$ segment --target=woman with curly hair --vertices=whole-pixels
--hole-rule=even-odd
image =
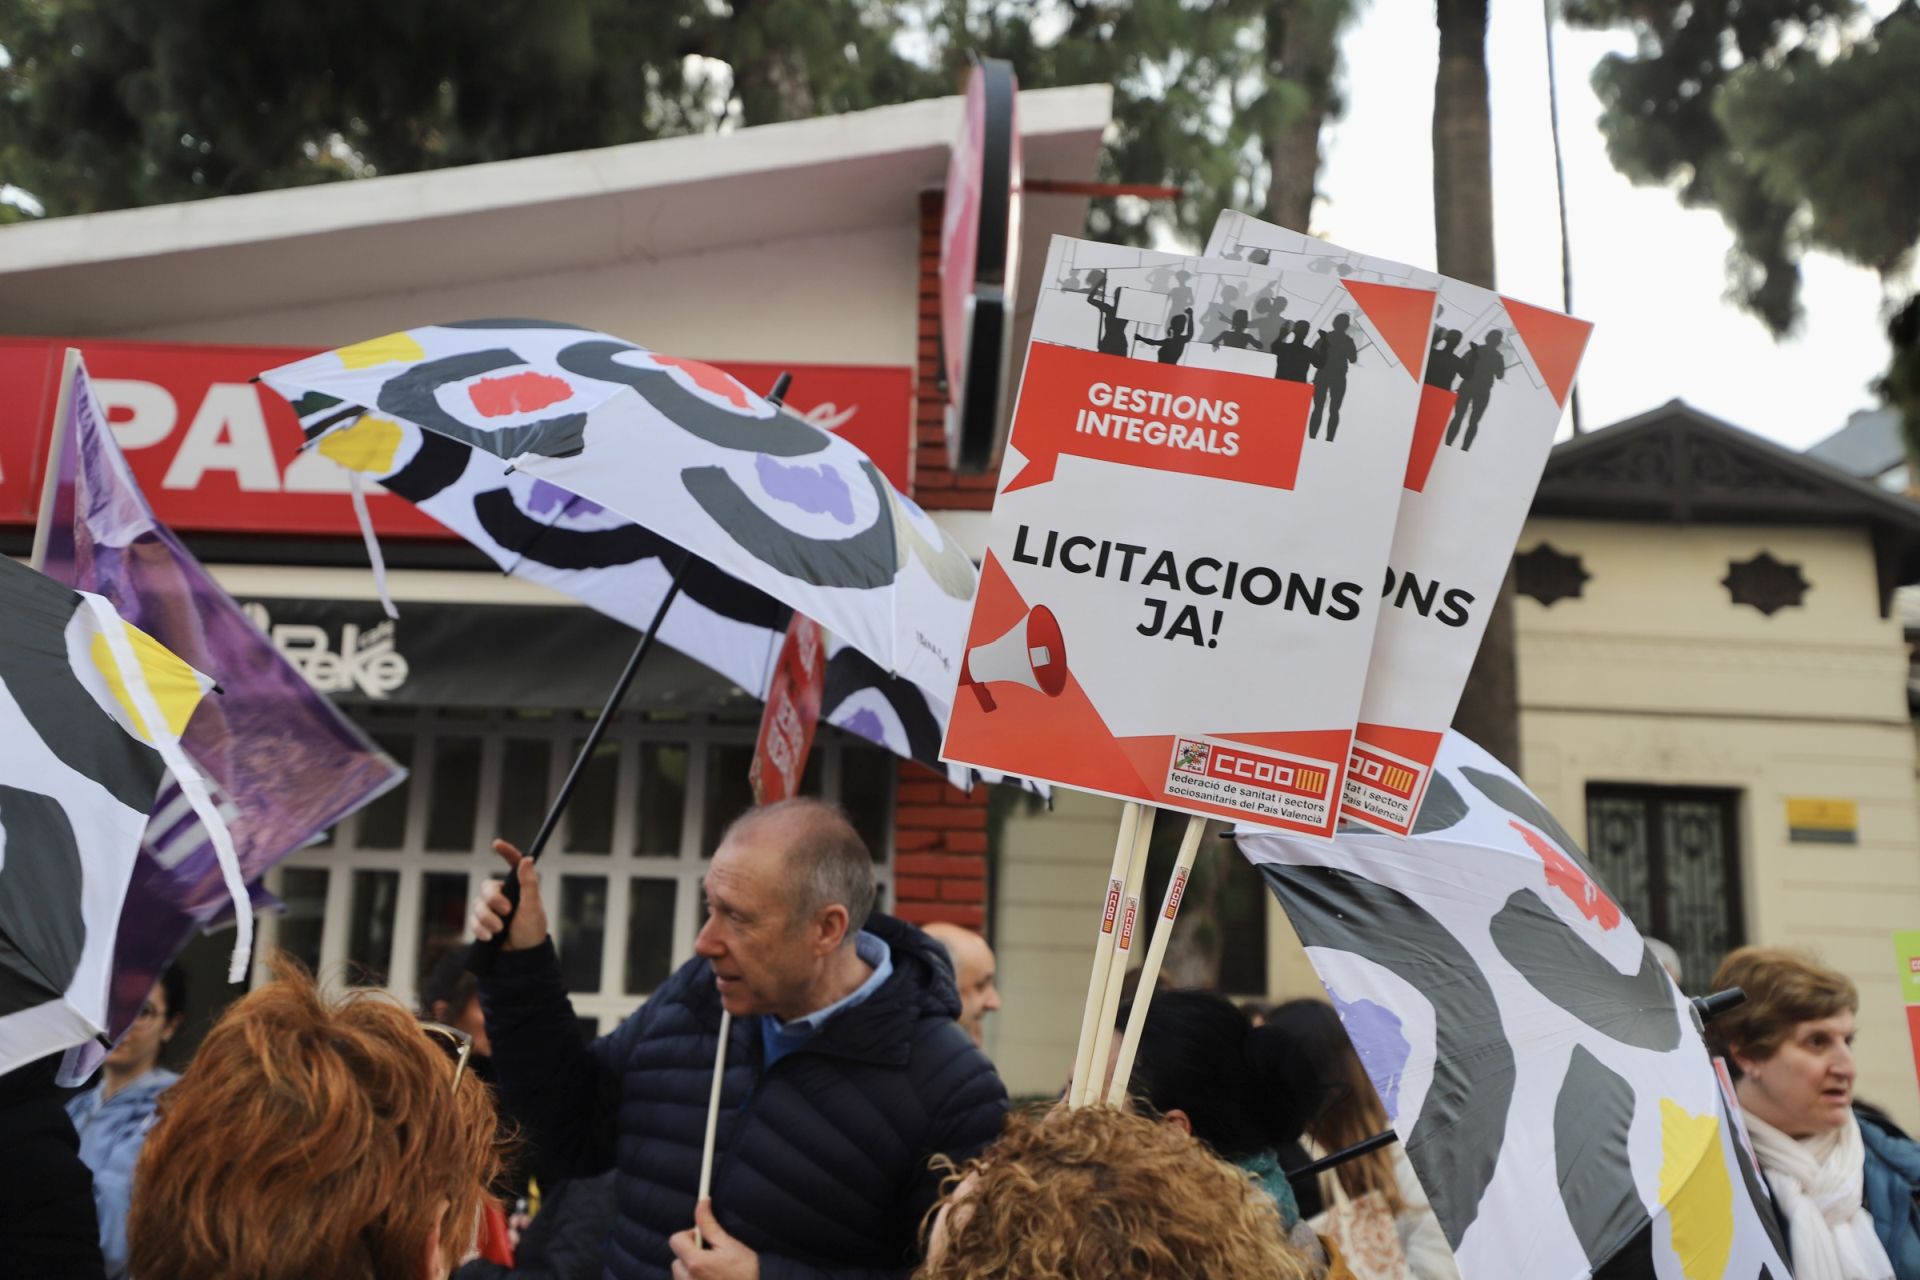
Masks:
[[[440,1280],[472,1249],[486,1187],[499,1169],[494,1108],[485,1087],[464,1066],[468,1045],[456,1030],[418,1023],[402,1006],[374,991],[330,1000],[295,962],[281,955],[274,959],[275,980],[234,1003],[206,1037],[189,1068],[160,1102],[160,1119],[148,1138],[135,1172],[129,1228],[132,1274],[146,1280]]]
[[[927,1257],[914,1280],[1167,1280],[1174,1277],[1258,1277],[1262,1280],[1306,1280],[1310,1272],[1302,1259],[1285,1243],[1276,1206],[1248,1175],[1216,1158],[1178,1127],[1128,1112],[1097,1107],[1015,1115],[999,1142],[950,1177],[946,1193],[933,1212]]]

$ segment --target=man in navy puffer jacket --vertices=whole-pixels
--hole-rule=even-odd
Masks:
[[[705,876],[708,912],[690,960],[611,1034],[582,1046],[551,943],[534,868],[503,842],[495,843],[520,877],[522,897],[494,972],[481,981],[480,993],[505,1109],[527,1127],[539,1167],[550,1177],[587,1176],[614,1166],[620,1210],[608,1242],[605,1273],[614,1280],[808,1280],[907,1277],[916,1258],[919,1222],[939,1189],[932,1156],[970,1157],[999,1135],[1007,1094],[992,1067],[954,1020],[961,1009],[947,960],[917,928],[867,910],[875,895],[872,862],[863,842],[837,808],[803,798],[751,811],[727,830]],[[710,1207],[694,1201],[722,1005],[732,1014]],[[479,939],[498,933],[508,905],[490,881],[476,902],[470,923]]]

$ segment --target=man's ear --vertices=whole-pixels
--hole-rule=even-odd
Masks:
[[[824,956],[839,948],[845,942],[850,926],[850,912],[843,904],[831,904],[814,917],[817,953]]]
[[[1190,1117],[1183,1109],[1175,1108],[1164,1113],[1162,1118],[1164,1122],[1179,1129],[1188,1136],[1192,1136],[1193,1129]]]

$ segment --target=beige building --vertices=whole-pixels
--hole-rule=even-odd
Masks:
[[[1891,606],[1895,588],[1920,580],[1920,506],[1676,403],[1557,447],[1516,559],[1523,774],[1543,801],[1575,832],[1637,925],[1680,949],[1690,992],[1704,992],[1715,959],[1733,944],[1774,943],[1812,948],[1860,985],[1860,1092],[1909,1124],[1920,1123],[1920,1097],[1897,978],[1892,933],[1920,926],[1920,815],[1905,633]],[[996,893],[1005,1008],[994,1048],[1016,1091],[1056,1088],[1070,1060],[1086,978],[1093,907],[1110,855],[1118,805],[1063,793],[1051,815],[1012,815],[1001,836]],[[1252,876],[1230,885],[1243,899],[1227,930],[1241,955],[1235,993],[1270,1001],[1319,991],[1281,909]],[[1826,829],[1792,830],[1811,800]],[[1202,855],[1225,864],[1235,857],[1223,843]],[[1265,949],[1261,965],[1248,967],[1245,952]]]

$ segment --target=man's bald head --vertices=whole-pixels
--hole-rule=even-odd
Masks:
[[[996,960],[991,947],[979,933],[945,921],[925,925],[923,930],[946,949],[951,960],[963,1009],[958,1020],[977,1045],[983,1044],[984,1016],[1001,1007],[996,982]]]
[[[727,827],[720,844],[750,842],[757,847],[777,849],[782,858],[794,922],[809,920],[832,905],[844,906],[849,918],[845,941],[849,944],[868,919],[877,893],[871,853],[842,808],[811,797],[797,797],[747,811]]]

